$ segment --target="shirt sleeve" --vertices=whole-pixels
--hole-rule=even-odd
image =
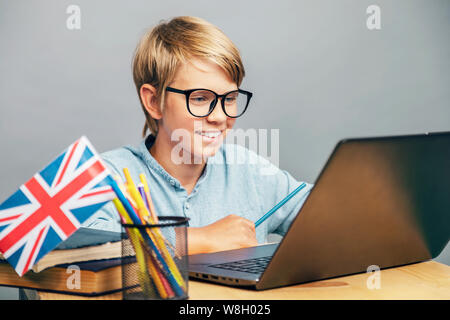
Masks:
[[[121,232],[122,227],[121,227],[119,215],[112,201],[108,201],[102,208],[92,215],[89,219],[84,222],[82,226],[84,227],[103,230],[108,231]],[[113,177],[119,174],[118,171],[111,162],[103,158],[102,160],[110,171]]]
[[[270,210],[299,186],[304,182],[299,181],[286,171],[280,169],[266,159],[253,153],[250,157],[255,162],[254,169],[256,187],[260,200],[262,212],[266,213]],[[263,222],[267,224],[267,233],[275,233],[284,236],[292,222],[299,212],[307,198],[313,185],[306,182],[306,186],[297,193],[282,206]]]

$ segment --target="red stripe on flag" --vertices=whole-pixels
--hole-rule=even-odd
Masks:
[[[40,232],[32,249],[25,266],[23,270],[23,274],[24,273],[29,270],[29,266],[32,258],[33,257],[36,250],[36,248],[39,243],[43,233],[45,229],[45,226]]]
[[[87,193],[81,197],[79,198],[82,199],[88,197],[89,197],[93,196],[107,193],[111,193],[112,192],[112,188],[110,188],[105,190],[89,193]]]
[[[76,141],[73,146],[68,157],[61,173],[55,186],[59,184],[61,181],[70,162],[74,152],[75,152],[76,149],[79,142],[80,141]]]
[[[1,219],[0,218],[0,223],[6,221],[15,219],[21,216],[21,214],[17,214],[19,215],[16,215],[8,217]]]
[[[58,202],[62,204],[63,203],[73,196],[76,192],[80,190],[96,176],[102,173],[105,169],[101,162],[98,160],[94,163],[82,173],[75,178],[54,196],[54,199]]]

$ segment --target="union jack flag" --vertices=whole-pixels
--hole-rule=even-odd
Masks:
[[[86,137],[81,137],[51,163],[41,171],[37,173],[4,202],[0,206],[0,251],[20,276],[24,274],[45,255],[70,236],[90,217],[107,202],[113,199],[115,195],[110,185],[113,178]]]

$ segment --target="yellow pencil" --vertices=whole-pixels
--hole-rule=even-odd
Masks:
[[[147,181],[144,174],[142,173],[139,175],[141,183],[138,185],[138,189],[139,188],[143,187],[144,193],[143,195],[140,188],[139,192],[143,199],[146,205],[146,207],[150,212],[151,219],[148,218],[150,217],[146,217],[146,222],[152,224],[156,223],[157,224],[159,223],[158,216],[155,209],[150,193],[150,192]],[[166,245],[173,250],[175,255],[179,258],[179,254],[176,251],[172,244],[163,237],[162,237]]]
[[[145,219],[146,218],[150,215],[144,203],[143,202],[142,198],[133,181],[128,168],[123,168],[123,173],[124,171],[127,187],[127,189],[133,199],[136,203],[138,211],[138,213],[140,217]],[[139,200],[139,198],[142,202],[142,205]]]

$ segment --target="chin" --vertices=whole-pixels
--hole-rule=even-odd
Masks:
[[[215,155],[220,148],[223,143],[223,136],[219,137],[218,139],[211,142],[212,141],[204,141],[204,139],[198,138],[197,134],[193,142],[193,154],[195,158],[200,158],[200,157],[206,160],[206,159]]]
[[[204,147],[200,150],[194,150],[194,157],[199,158],[203,158],[206,162],[207,158],[212,157],[216,154],[220,147],[220,145],[215,145],[217,146],[208,146]]]

